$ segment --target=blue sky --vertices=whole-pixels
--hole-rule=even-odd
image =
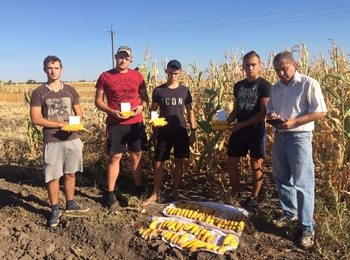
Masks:
[[[332,48],[331,38],[340,46],[344,53],[350,54],[350,2],[346,0],[296,0],[292,1],[258,0],[245,1],[227,0],[197,0],[157,1],[79,0],[62,0],[58,1],[36,0],[0,0],[0,80],[18,82],[25,82],[31,78],[39,82],[46,81],[46,76],[42,69],[42,61],[48,55],[56,55],[61,58],[64,68],[62,81],[96,80],[100,73],[112,67],[111,26],[114,32],[114,51],[121,45],[127,45],[133,49],[134,53],[132,68],[143,63],[145,50],[152,43],[149,53],[152,57],[148,62],[148,67],[155,59],[158,64],[158,69],[162,71],[161,62],[171,59],[177,59],[184,65],[198,63],[200,70],[208,68],[211,61],[218,63],[225,61],[225,52],[235,52],[240,58],[240,46],[245,52],[256,50],[265,62],[271,51],[279,52],[305,42],[311,58],[321,53],[326,57]]]

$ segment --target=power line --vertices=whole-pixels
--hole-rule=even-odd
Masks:
[[[282,17],[275,17],[270,19],[266,19],[258,20],[260,19],[251,20],[251,17],[245,17],[248,21],[241,19],[235,23],[235,21],[215,24],[211,23],[207,24],[191,25],[189,22],[183,26],[172,27],[166,26],[165,27],[163,23],[160,27],[149,27],[147,28],[139,26],[135,29],[131,29],[124,26],[118,26],[126,29],[119,31],[124,34],[145,33],[149,34],[150,32],[155,33],[163,33],[181,31],[191,31],[208,30],[212,30],[232,28],[239,28],[255,26],[264,26],[274,24],[287,24],[310,21],[317,21],[346,18],[350,17],[350,12],[337,12],[339,13],[310,14],[307,16],[302,15],[298,16],[286,17],[284,13]],[[222,21],[227,19],[214,20],[217,21]],[[146,24],[142,24],[145,26]]]

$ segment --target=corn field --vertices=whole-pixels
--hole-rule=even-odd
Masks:
[[[337,192],[337,202],[343,201],[349,196],[350,182],[349,170],[350,162],[350,78],[349,63],[346,59],[346,56],[335,42],[332,41],[333,47],[329,54],[329,58],[325,58],[322,54],[318,57],[310,57],[305,44],[294,47],[289,51],[293,52],[298,64],[298,72],[312,77],[320,82],[328,109],[328,113],[326,118],[317,122],[313,141],[315,162],[319,165],[319,177],[328,179]],[[217,110],[224,109],[228,114],[233,108],[233,83],[246,78],[242,69],[243,49],[238,55],[234,53],[226,54],[225,61],[219,64],[211,63],[210,67],[204,71],[199,71],[197,64],[187,66],[182,77],[182,83],[190,88],[194,101],[193,106],[198,124],[201,130],[197,136],[197,143],[191,148],[194,159],[189,166],[199,173],[204,172],[210,179],[216,173],[221,171],[220,162],[225,161],[225,151],[226,143],[229,137],[229,133],[219,132],[211,130],[210,125],[215,118]],[[147,67],[148,55],[145,56],[144,64],[138,68],[143,74],[147,83],[149,94],[160,83],[157,81],[158,69],[154,60],[150,71]],[[274,70],[272,62],[275,53],[271,52],[269,58],[260,75],[273,84],[277,82],[278,78]],[[272,141],[272,135],[270,130],[268,140]],[[214,181],[221,182],[219,177]]]
[[[349,255],[350,238],[349,234],[350,226],[348,201],[350,197],[350,177],[349,173],[350,161],[350,77],[349,62],[339,46],[332,41],[332,47],[326,57],[322,53],[317,57],[310,57],[305,44],[295,46],[290,50],[297,60],[299,72],[315,78],[321,85],[328,110],[327,116],[323,119],[316,122],[313,140],[314,160],[316,168],[316,178],[324,181],[325,185],[321,187],[323,196],[316,203],[321,211],[316,217],[322,236],[320,240],[319,251],[327,257],[327,253],[323,246],[335,242],[345,253]],[[193,107],[198,126],[197,135],[197,141],[191,148],[191,159],[185,162],[185,173],[190,173],[196,175],[204,175],[210,187],[217,188],[228,187],[227,176],[225,168],[226,157],[226,146],[230,133],[226,131],[215,131],[211,129],[211,122],[215,120],[216,112],[222,109],[229,113],[233,108],[233,87],[234,83],[246,77],[242,68],[242,59],[245,52],[241,49],[235,53],[226,53],[224,59],[220,64],[212,63],[205,71],[200,71],[196,62],[185,66],[181,79],[182,83],[190,88],[193,100]],[[84,125],[88,132],[82,132],[81,137],[85,144],[84,152],[85,160],[84,164],[92,171],[96,170],[93,176],[98,181],[105,181],[100,169],[105,170],[104,139],[104,125],[105,115],[94,108],[94,83],[70,83],[77,88],[85,115]],[[35,126],[31,125],[26,114],[24,120],[24,124],[26,135],[26,148],[18,148],[18,150],[27,150],[32,155],[28,157],[13,158],[6,154],[4,163],[26,164],[26,159],[35,160],[35,165],[40,165],[40,152],[41,140],[40,132]],[[144,76],[150,96],[154,88],[166,80],[158,78],[159,70],[164,70],[166,61],[162,63],[162,68],[157,68],[157,61],[153,60],[150,65],[150,45],[144,54],[144,63],[137,68]],[[0,101],[13,102],[26,99],[27,112],[29,112],[28,93],[37,86],[21,85],[16,87],[3,84],[0,88],[3,94]],[[279,81],[272,64],[275,53],[271,52],[261,71],[261,76],[273,84]],[[152,159],[154,143],[152,128],[146,122],[146,129],[149,141],[150,152],[146,154],[144,165],[146,172],[152,172]],[[267,156],[265,163],[271,162],[271,145],[273,136],[271,129],[267,125]],[[148,118],[148,111],[144,111],[144,119]],[[169,161],[166,166],[171,169],[172,165]],[[249,172],[249,168],[242,170]],[[336,225],[338,229],[332,229]]]

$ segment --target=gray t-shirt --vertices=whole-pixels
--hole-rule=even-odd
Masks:
[[[77,93],[75,89],[71,86],[64,84],[63,83],[61,89],[57,92],[55,92],[49,88],[45,83],[34,90],[31,96],[30,106],[41,107],[41,112],[43,117],[47,119],[52,121],[59,122],[68,121],[70,116],[74,116],[73,105],[79,105],[79,98]],[[44,141],[45,143],[54,142],[59,142],[73,140],[79,137],[76,133],[68,132],[60,130],[60,128],[51,128],[43,127]]]

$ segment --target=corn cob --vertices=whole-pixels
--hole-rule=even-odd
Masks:
[[[134,111],[124,111],[120,113],[125,117],[129,118],[130,116],[134,114]]]
[[[154,229],[156,226],[158,222],[158,219],[154,219],[156,220],[153,220],[151,224],[149,225],[149,229],[150,228]]]
[[[234,238],[233,234],[228,234],[225,238],[222,243],[222,246],[225,246],[229,244],[229,243],[232,239],[233,238]]]
[[[169,123],[164,119],[166,118],[161,117],[163,118],[159,118],[151,120],[150,119],[150,123],[152,123],[155,127],[159,127],[167,125]]]
[[[66,125],[61,128],[61,130],[65,131],[70,132],[80,131],[84,129],[82,124],[75,124],[73,125]]]
[[[227,130],[228,128],[228,123],[225,121],[214,121],[213,123],[212,121],[211,128],[213,130]]]

